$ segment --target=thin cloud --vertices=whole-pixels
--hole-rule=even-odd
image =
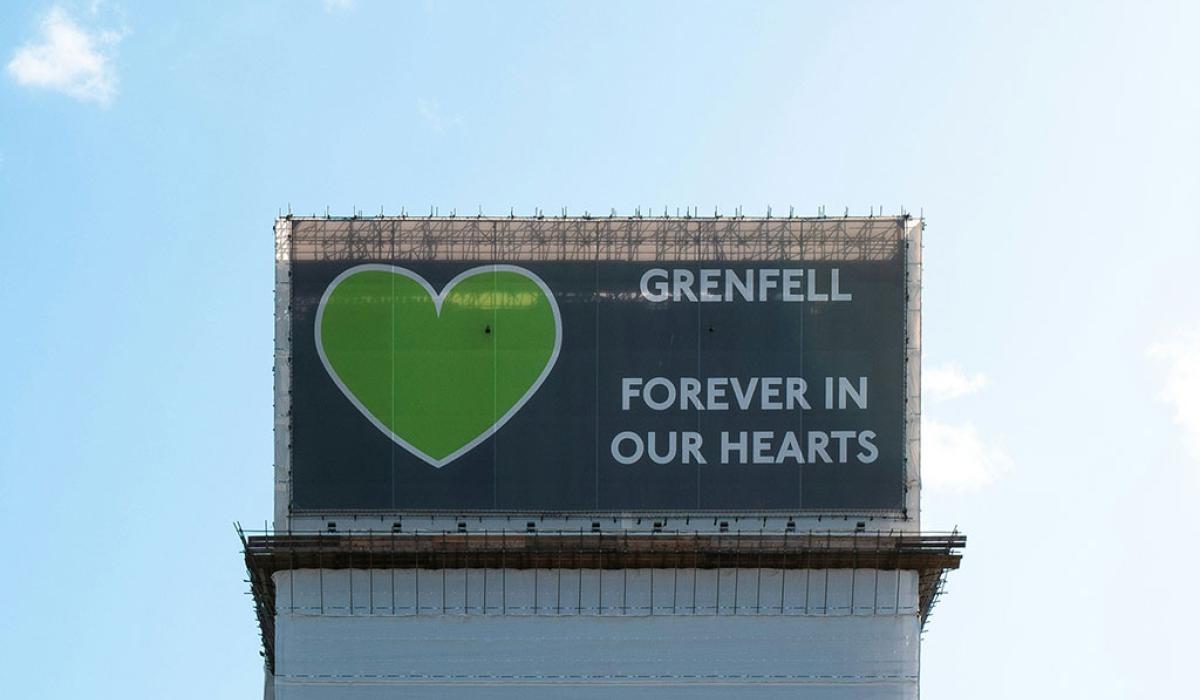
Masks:
[[[40,19],[40,36],[18,49],[7,65],[8,74],[20,85],[53,90],[85,102],[92,102],[104,106],[109,105],[116,94],[117,78],[114,60],[117,47],[125,34],[121,32],[88,29],[77,22],[62,7],[54,6]]]
[[[987,377],[981,373],[967,374],[955,365],[950,365],[925,369],[922,374],[922,395],[925,400],[932,402],[940,402],[958,398],[975,393],[987,385]]]
[[[464,122],[462,114],[446,115],[439,100],[435,98],[418,97],[416,104],[418,114],[434,132],[444,133],[448,130],[462,126]]]
[[[931,419],[923,419],[921,429],[921,477],[923,486],[929,490],[968,493],[981,490],[1012,469],[1012,461],[1004,450],[983,437],[971,422],[953,424]]]
[[[984,435],[969,421],[948,422],[937,418],[936,409],[922,416],[921,435],[921,468],[923,485],[930,490],[966,493],[978,491],[992,483],[1011,469],[1012,461],[1002,447]],[[952,364],[925,369],[922,374],[922,398],[929,404],[939,404],[980,392],[989,382],[983,373],[969,373]]]
[[[1184,332],[1170,340],[1153,344],[1147,350],[1147,356],[1165,370],[1164,382],[1158,397],[1172,408],[1174,424],[1180,429],[1186,450],[1193,459],[1200,462],[1200,327],[1189,332]]]
[[[351,10],[354,6],[354,0],[323,0],[323,4],[325,11],[330,13]]]
[[[445,122],[441,115],[441,110],[439,102],[435,99],[427,99],[420,96],[417,100],[418,113],[435,132],[442,133],[445,129]]]

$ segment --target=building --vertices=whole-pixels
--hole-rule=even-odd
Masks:
[[[916,698],[919,692],[920,636],[947,571],[958,566],[965,537],[920,529],[920,221],[907,217],[729,218],[565,217],[557,218],[282,218],[276,222],[276,411],[275,520],[271,532],[242,534],[263,641],[267,698],[500,697],[720,697]]]

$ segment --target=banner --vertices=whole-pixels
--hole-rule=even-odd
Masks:
[[[904,437],[905,283],[903,254],[879,260],[642,262],[599,260],[296,260],[291,263],[291,505],[297,510],[583,512],[900,510],[904,500]]]

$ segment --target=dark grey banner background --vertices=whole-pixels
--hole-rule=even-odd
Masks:
[[[476,511],[760,511],[899,510],[903,508],[904,340],[905,285],[903,261],[818,263],[768,261],[731,263],[494,261],[523,266],[540,276],[555,294],[562,316],[563,336],[558,362],[536,394],[494,435],[440,470],[413,456],[372,425],[339,391],[320,361],[314,342],[315,311],[327,284],[355,262],[295,262],[292,267],[292,505],[295,510]],[[839,268],[842,290],[854,293],[853,302],[781,302],[778,292],[766,303],[647,302],[638,292],[641,275],[650,267],[700,269],[815,268],[826,291],[831,267]],[[630,411],[621,411],[621,377],[678,377],[805,377],[810,383],[810,411],[653,411],[634,401]],[[796,431],[875,430],[879,457],[874,463],[782,465],[719,464],[720,431]],[[610,456],[611,437],[625,429],[637,432],[698,430],[704,436],[707,465],[618,464]],[[825,376],[870,377],[869,409],[822,410],[820,383]],[[489,261],[393,261],[421,275],[438,291],[456,274]]]

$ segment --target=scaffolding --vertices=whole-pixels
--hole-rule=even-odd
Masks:
[[[763,263],[775,266],[790,263],[884,262],[903,260],[906,266],[906,398],[905,503],[900,512],[909,519],[919,512],[919,490],[920,232],[923,222],[906,214],[898,216],[793,217],[695,216],[524,217],[452,216],[303,217],[288,215],[276,221],[275,400],[275,449],[276,527],[286,527],[291,516],[291,356],[293,299],[292,265],[311,263],[394,263],[432,261],[487,263],[561,262],[596,265],[608,262]]]
[[[479,261],[493,260],[518,261],[793,261],[819,262],[889,260],[902,255],[910,217],[774,218],[616,217],[605,218],[473,217],[380,217],[321,218],[287,217],[291,227],[277,227],[276,251],[279,261],[351,261],[362,262],[412,260]]]
[[[967,538],[958,532],[914,534],[886,531],[850,533],[827,531],[712,534],[680,531],[650,533],[635,531],[611,533],[577,531],[501,532],[425,531],[369,533],[246,531],[238,527],[268,668],[273,668],[277,600],[275,573],[315,571],[322,582],[327,572],[344,571],[351,577],[349,614],[405,616],[426,614],[501,615],[604,615],[655,614],[657,608],[629,610],[624,592],[611,592],[619,603],[605,607],[601,591],[595,604],[584,607],[584,575],[595,577],[602,592],[604,571],[620,572],[623,586],[630,571],[650,571],[651,588],[655,571],[672,572],[672,595],[659,614],[760,615],[822,616],[868,614],[917,614],[924,626],[939,595],[947,572],[958,568]],[[508,577],[529,569],[559,590],[554,605],[519,611],[505,603],[488,605],[487,585],[502,590]],[[875,577],[872,597],[833,610],[825,596],[808,603],[813,571],[822,573],[828,586],[829,571],[867,572]],[[401,585],[420,586],[420,571],[441,578],[441,608],[398,607],[396,603],[396,572],[411,573]],[[894,605],[880,604],[879,572],[916,571],[918,604],[911,611],[900,607],[900,577],[896,576]],[[353,576],[369,577],[368,595],[375,596],[377,578],[391,577],[391,600],[354,602]],[[700,571],[716,572],[717,597],[712,605],[698,605],[695,582]],[[447,609],[446,576],[452,572],[462,580],[463,605]],[[575,605],[561,607],[564,572],[580,592]],[[763,571],[782,572],[778,592],[763,596]],[[722,573],[732,575],[732,606],[720,604]],[[472,575],[483,590],[483,604],[472,607],[468,601]],[[691,592],[676,585],[680,571],[692,572]],[[324,587],[319,588],[321,614],[328,611]],[[285,593],[285,609],[295,610],[295,595]],[[803,584],[803,606],[794,594]],[[739,595],[738,586],[752,588],[746,596]],[[807,574],[789,578],[787,571]]]

